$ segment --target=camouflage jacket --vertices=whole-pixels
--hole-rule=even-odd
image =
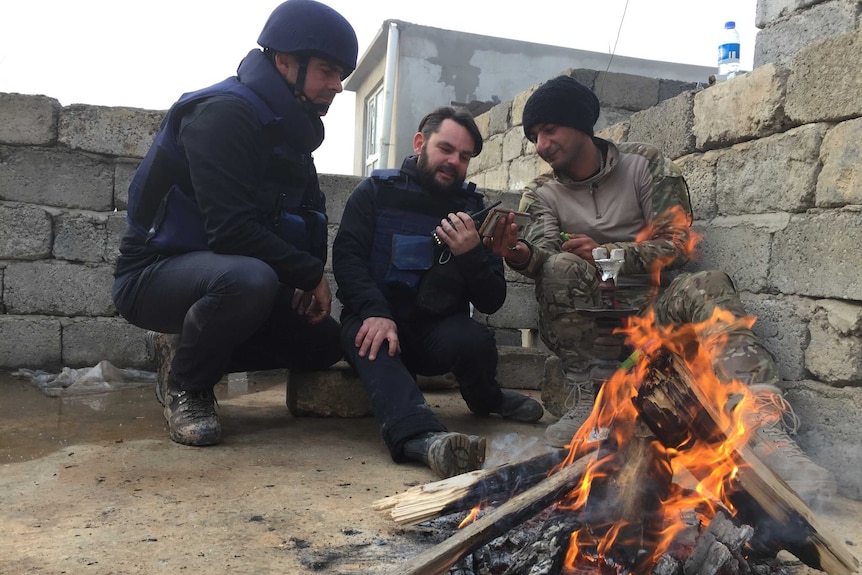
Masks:
[[[530,260],[522,266],[512,268],[528,277],[535,278],[550,255],[561,252],[560,232],[571,234],[585,234],[608,249],[623,248],[627,259],[619,274],[624,275],[650,273],[652,263],[663,257],[666,261],[662,269],[675,269],[686,263],[691,234],[691,209],[687,185],[678,166],[668,159],[656,147],[641,143],[626,143],[618,144],[595,137],[596,144],[606,151],[605,167],[588,180],[576,181],[559,172],[549,172],[533,180],[523,192],[519,209],[535,216],[535,221],[527,226],[522,237],[531,247]],[[685,217],[674,220],[666,215],[674,205],[683,209]]]

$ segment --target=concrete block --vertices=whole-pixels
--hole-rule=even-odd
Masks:
[[[815,205],[822,208],[839,207],[847,205],[862,205],[862,117],[840,123],[827,132],[820,149],[820,160],[822,167],[817,179]]]
[[[504,191],[509,190],[508,179],[508,163],[498,164],[491,168],[483,171],[479,174],[482,181],[482,189],[489,190]]]
[[[523,110],[527,100],[533,94],[540,84],[537,84],[517,94],[512,101],[510,113],[510,127],[515,127],[522,126],[523,116]]]
[[[852,33],[832,37],[801,50],[793,62],[792,69],[787,85],[786,113],[795,123],[808,123],[819,121],[835,121],[862,116],[862,75],[853,72],[862,69],[862,29]]]
[[[789,16],[807,7],[823,2],[825,0],[758,0],[756,7],[756,18],[755,25],[759,28],[764,28],[774,21],[780,18]]]
[[[694,123],[694,113],[693,108],[694,92],[690,91],[661,102],[657,105],[642,111],[634,113],[629,119],[629,128],[628,141],[637,142],[647,142],[661,149],[664,154],[672,159],[691,153],[695,150],[695,137],[691,130]]]
[[[603,108],[619,108],[631,111],[637,111],[646,109],[656,105],[659,101],[659,79],[631,74],[611,72],[598,72],[594,82],[593,90],[600,101]]]
[[[126,216],[126,212],[116,212],[107,214],[106,229],[105,251],[102,256],[102,260],[113,267],[116,263],[117,258],[119,255],[119,246],[121,237],[127,227]]]
[[[819,300],[809,326],[810,342],[805,352],[805,366],[818,380],[834,385],[862,385],[862,304],[832,300]]]
[[[509,127],[511,109],[512,105],[511,102],[505,102],[496,105],[489,110],[489,128],[488,137],[506,132]]]
[[[728,273],[733,279],[738,290],[758,293],[766,291],[769,286],[768,275],[768,267],[773,235],[776,231],[783,229],[789,221],[789,214],[776,213],[753,216],[718,217],[705,224],[696,224],[695,229],[703,234],[704,238],[699,245],[699,256],[696,267],[700,269],[717,269]]]
[[[709,220],[715,217],[718,212],[716,200],[716,163],[721,152],[714,151],[704,153],[690,154],[677,159],[675,163],[679,166],[689,187],[692,209],[696,220]]]
[[[124,157],[143,158],[153,141],[165,112],[123,107],[110,107],[76,104],[63,108],[60,113],[58,141],[72,149]]]
[[[319,177],[320,187],[326,196],[327,214],[330,224],[339,224],[347,198],[363,178],[356,176],[321,174]]]
[[[824,124],[813,124],[795,128],[784,133],[737,145],[725,151],[718,157],[716,165],[716,198],[719,214],[733,215],[775,212],[801,212],[813,206],[817,178],[820,170],[819,159],[820,145],[828,127]]]
[[[11,370],[19,368],[42,369],[48,370],[61,367],[61,322],[56,318],[34,315],[25,316],[13,315],[0,315],[0,367]]]
[[[27,95],[15,93],[0,93],[0,144],[49,146],[56,142],[57,134],[58,119],[61,106],[58,100],[40,95]]]
[[[509,328],[520,329],[524,328],[535,329],[538,324],[538,306],[534,293],[534,286],[527,284],[516,284],[507,286],[507,297],[502,307],[495,313],[488,316],[488,325],[495,328]]]
[[[784,112],[785,88],[789,71],[770,64],[728,81],[719,83],[697,93],[694,97],[694,118],[693,131],[698,151],[724,147],[755,138],[761,138],[784,130],[791,125]]]
[[[608,108],[602,108],[599,117],[594,126],[594,132],[600,132],[612,126],[622,123],[627,123],[633,114],[632,111],[619,108]]]
[[[62,355],[63,365],[69,367],[84,367],[93,366],[106,359],[119,368],[128,368],[151,369],[151,362],[148,356],[145,343],[145,330],[132,325],[118,317],[103,317],[99,318],[61,318],[62,334]]]
[[[526,138],[521,127],[518,127],[507,130],[504,134],[503,140],[502,159],[504,162],[519,158],[524,155],[525,151],[529,146],[529,142]]]
[[[858,231],[862,225],[862,211],[857,207],[791,216],[787,227],[775,234],[770,262],[770,281],[775,289],[782,293],[827,298],[862,300],[862,280],[858,271],[862,268],[862,254],[853,238],[858,237]]]
[[[779,377],[784,380],[802,380],[809,374],[806,370],[804,356],[809,341],[808,322],[812,314],[814,305],[811,300],[789,296],[761,295],[742,292],[740,296],[747,312],[757,318],[752,329],[775,359],[779,372]]]
[[[356,372],[343,360],[327,370],[303,373],[291,372],[288,377],[286,402],[290,413],[296,417],[364,417],[372,414],[371,407],[364,387]]]
[[[540,390],[545,377],[545,365],[549,357],[549,353],[533,348],[514,346],[502,346],[498,344],[499,354],[497,380],[502,388]]]
[[[90,209],[96,211],[108,211],[113,209],[113,166],[107,161],[91,155],[57,149],[51,150],[6,147],[0,146],[0,200],[15,201],[76,209]]]
[[[49,258],[51,254],[52,226],[50,214],[42,207],[24,204],[0,204],[0,260],[33,260]]]
[[[688,82],[666,79],[659,79],[659,94],[658,98],[660,103],[666,100],[677,97],[682,94],[688,93],[702,88],[701,82]]]
[[[795,12],[784,18],[772,22],[758,32],[754,50],[754,57],[753,61],[755,68],[771,63],[787,67],[792,65],[794,58],[808,46],[823,39],[853,31],[856,27],[858,4],[857,0],[831,0],[814,6],[809,9]]]
[[[126,210],[128,206],[128,190],[133,177],[140,163],[139,161],[117,160],[115,164],[113,193],[114,199],[114,208],[121,211]]]
[[[490,135],[490,113],[491,112],[487,111],[475,117],[474,119],[480,132],[482,135],[483,139],[487,139]]]
[[[630,125],[628,121],[624,121],[603,128],[595,131],[595,135],[601,138],[613,141],[618,143],[630,141],[629,139]]]
[[[63,211],[54,217],[54,239],[52,252],[55,258],[69,261],[97,263],[103,262],[106,251],[106,230],[107,214],[103,214],[91,212],[75,212]]]
[[[557,356],[551,355],[545,365],[545,372],[541,392],[541,398],[543,405],[548,412],[559,418],[567,412],[567,401],[571,389],[567,384],[562,368],[560,360]]]
[[[26,263],[13,263],[6,267],[4,278],[4,301],[10,314],[33,314],[59,316],[113,316],[116,312],[110,295],[113,282],[113,268],[107,265],[75,264],[53,261]]]
[[[470,164],[472,171],[471,173],[476,173],[498,167],[502,161],[503,139],[503,134],[494,134],[484,141],[482,152],[476,157],[471,160]]]
[[[532,154],[513,159],[509,165],[509,178],[507,186],[507,190],[523,190],[526,186],[530,182],[540,175],[550,170],[550,166],[536,154]]]
[[[800,428],[795,438],[797,442],[813,461],[833,472],[838,483],[839,495],[856,500],[862,500],[862,476],[859,472],[862,467],[862,419],[862,388],[856,387],[835,388],[816,381],[805,380],[797,382],[788,382],[784,384],[785,397],[789,400],[801,422]]]

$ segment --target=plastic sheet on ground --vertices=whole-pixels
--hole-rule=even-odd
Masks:
[[[60,373],[50,373],[40,370],[20,369],[12,373],[13,376],[25,379],[30,379],[46,396],[55,397],[84,395],[114,391],[128,388],[155,385],[157,375],[153,372],[134,369],[119,369],[107,360],[103,360],[93,367],[75,369],[64,367]]]

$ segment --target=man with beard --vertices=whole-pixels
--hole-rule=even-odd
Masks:
[[[348,199],[333,247],[333,268],[338,287],[337,296],[343,304],[341,341],[346,357],[362,379],[384,439],[394,461],[419,460],[443,478],[480,468],[485,458],[485,438],[448,431],[427,405],[415,379],[417,375],[454,374],[467,407],[477,415],[496,414],[513,420],[532,423],[542,418],[543,408],[536,400],[500,387],[496,380],[498,355],[493,331],[470,318],[470,304],[483,313],[493,313],[501,307],[507,294],[502,260],[481,243],[472,215],[483,208],[483,196],[475,191],[475,184],[463,182],[470,160],[482,151],[482,137],[470,113],[443,106],[423,117],[413,141],[415,155],[406,158],[400,169],[377,170],[359,184]]]
[[[119,313],[132,324],[159,334],[157,361],[170,366],[161,369],[155,396],[163,406],[172,441],[196,447],[220,442],[221,428],[215,409],[213,388],[226,372],[283,368],[298,370],[324,369],[341,359],[338,324],[330,315],[332,296],[324,271],[327,237],[325,204],[311,154],[325,138],[322,120],[335,96],[342,91],[342,80],[355,69],[358,47],[354,29],[338,12],[314,0],[288,0],[274,9],[258,38],[261,49],[251,50],[238,66],[237,75],[209,87],[185,94],[169,110],[153,143],[129,187],[128,228],[122,237],[112,296]]]

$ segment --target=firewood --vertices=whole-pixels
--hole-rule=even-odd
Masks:
[[[852,575],[858,568],[858,561],[843,544],[826,531],[810,508],[747,447],[740,447],[729,455],[739,470],[734,481],[737,508],[755,506],[759,512],[748,509],[756,533],[761,529],[760,523],[777,524],[786,529],[774,529],[774,550],[786,549],[808,566],[824,571],[830,575]],[[634,401],[640,415],[662,442],[671,448],[681,445],[690,434],[702,441],[717,444],[726,440],[725,431],[720,428],[720,406],[713,406],[696,382],[682,358],[672,355],[654,361]],[[699,470],[689,469],[699,479],[703,478]]]
[[[461,511],[466,511],[482,503],[496,501],[502,497],[509,498],[534,485],[548,476],[553,469],[562,463],[567,454],[567,450],[556,450],[525,460],[488,469],[466,473],[442,480],[410,488],[403,493],[383,498],[374,502],[373,509],[388,512],[392,520],[401,525],[412,525],[438,517]]]
[[[615,542],[612,548],[605,553],[619,565],[634,566],[645,551],[650,557],[656,549],[658,535],[662,529],[664,517],[662,501],[666,500],[673,478],[673,473],[665,451],[648,428],[639,421],[624,422],[616,420],[608,439],[603,442],[597,456],[600,463],[595,468],[585,506],[585,523],[590,526],[591,536],[594,540],[601,540],[613,529]]]
[[[444,573],[464,556],[546,508],[572,489],[582,478],[585,471],[593,456],[587,454],[529,489],[511,499],[460,530],[445,541],[417,555],[414,559],[392,571],[392,575],[435,575]]]

